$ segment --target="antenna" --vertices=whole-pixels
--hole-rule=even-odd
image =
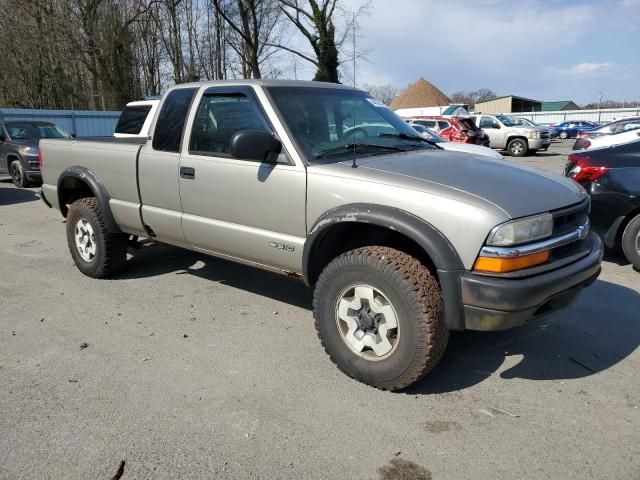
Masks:
[[[353,48],[353,110],[353,114],[352,114],[354,126],[354,130],[355,132],[356,120],[356,80],[356,35],[355,31],[356,25],[356,15],[354,11],[353,15],[352,26]],[[353,151],[352,168],[357,168],[356,159],[356,149],[355,134],[354,136],[353,147]]]

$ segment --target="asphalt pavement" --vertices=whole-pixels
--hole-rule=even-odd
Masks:
[[[16,190],[7,180],[0,181],[0,479],[111,479],[122,466],[122,478],[313,479],[640,479],[640,275],[618,255],[607,255],[601,276],[572,307],[534,325],[497,333],[453,333],[445,357],[432,373],[410,389],[398,393],[382,392],[348,379],[327,358],[314,331],[311,310],[311,292],[295,280],[168,246],[151,245],[133,252],[125,272],[112,280],[91,280],[76,269],[67,250],[63,218],[36,198],[36,189]],[[570,144],[555,142],[549,151],[518,162],[559,173],[566,159]]]

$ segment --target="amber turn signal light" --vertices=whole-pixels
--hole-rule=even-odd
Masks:
[[[474,270],[485,272],[498,273],[505,273],[530,267],[544,263],[548,261],[550,256],[550,250],[539,252],[532,254],[510,258],[478,257],[474,265]]]

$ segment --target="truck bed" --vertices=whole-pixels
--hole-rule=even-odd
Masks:
[[[44,139],[40,141],[40,149],[42,153],[43,163],[42,167],[43,191],[47,199],[55,207],[59,209],[57,193],[57,183],[63,170],[73,167],[81,167],[90,170],[105,185],[109,185],[109,197],[136,204],[140,203],[137,180],[137,158],[140,150],[147,140],[143,138],[126,138],[98,137],[83,139]]]

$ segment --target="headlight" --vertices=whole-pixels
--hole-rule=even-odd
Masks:
[[[540,138],[540,132],[538,131],[531,131],[530,133],[529,131],[528,138],[531,139],[536,139]]]
[[[37,155],[38,153],[38,147],[26,146],[25,146],[21,148],[23,152],[28,155]]]
[[[505,223],[494,228],[490,234],[486,245],[497,246],[510,246],[529,242],[551,236],[553,229],[553,216],[549,213],[542,214],[530,217]]]

